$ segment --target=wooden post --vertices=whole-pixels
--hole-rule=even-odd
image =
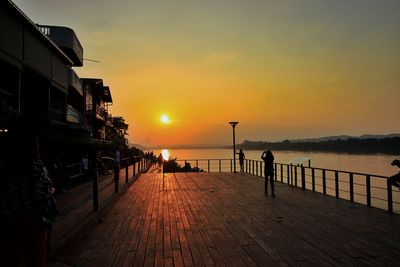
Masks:
[[[232,173],[233,171],[233,163],[231,158],[230,163],[230,167]]]
[[[298,185],[298,176],[297,173],[298,175],[297,171],[297,167],[298,166],[294,165],[295,175],[295,187],[299,186]]]
[[[210,160],[208,160],[208,172],[210,172]]]
[[[277,176],[277,172],[278,168],[277,167],[277,163],[274,163],[274,170],[275,180],[276,182],[278,180]]]
[[[316,169],[312,168],[312,191],[315,192],[315,170]]]
[[[281,181],[283,184],[283,164],[280,164],[281,177]]]
[[[350,189],[350,201],[353,202],[354,202],[354,190],[353,177],[353,173],[350,173],[349,176],[349,181],[350,185],[349,183]]]
[[[248,164],[249,166],[248,161],[247,159],[245,160],[246,164],[246,173],[248,173]]]
[[[393,209],[392,194],[392,188],[391,184],[388,179],[387,182],[387,195],[388,207],[388,211],[389,213],[393,213]]]
[[[136,174],[135,171],[136,173],[136,163],[134,158],[133,160],[133,176],[137,175]]]
[[[323,188],[323,194],[326,195],[326,172],[324,168],[322,171]]]
[[[305,170],[304,166],[301,166],[301,174],[302,186],[302,190],[305,190],[306,189],[305,176]]]
[[[219,171],[221,174],[221,159],[219,159]]]
[[[290,165],[287,165],[287,184],[290,185]]]
[[[367,175],[366,178],[366,186],[367,202],[367,206],[370,207],[371,205],[371,186],[370,175]]]

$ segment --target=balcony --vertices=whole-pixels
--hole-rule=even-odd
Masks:
[[[74,70],[70,69],[69,68],[68,79],[68,86],[71,88],[75,89],[75,90],[79,95],[83,96],[83,89],[82,82],[78,75],[76,74]]]
[[[81,113],[70,105],[68,105],[67,108],[66,120],[71,123],[81,124]]]
[[[65,27],[58,26],[38,25],[39,29],[51,39],[57,46],[61,48],[66,55],[73,61],[73,66],[83,66],[83,48],[79,41],[75,33],[72,29]]]
[[[96,105],[96,117],[98,120],[102,120],[102,121],[106,122],[108,117],[109,117],[107,110],[103,107]],[[87,112],[88,114],[92,114],[93,110],[92,105],[87,105]]]

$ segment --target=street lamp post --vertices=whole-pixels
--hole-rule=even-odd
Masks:
[[[233,157],[234,169],[234,173],[236,173],[236,159],[235,161],[236,156],[235,141],[235,128],[238,123],[239,122],[233,121],[228,123],[232,126],[233,132]]]

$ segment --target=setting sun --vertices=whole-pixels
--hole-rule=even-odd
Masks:
[[[165,124],[169,124],[170,123],[170,119],[169,119],[168,115],[164,114],[165,115],[162,115],[160,119],[161,119],[161,122]]]

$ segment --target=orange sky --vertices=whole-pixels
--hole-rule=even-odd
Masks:
[[[228,121],[238,120],[237,140],[276,140],[344,134],[354,135],[400,133],[399,114],[400,82],[400,1],[384,0],[347,1],[343,0],[308,1],[226,0],[213,1],[161,0],[137,1],[17,0],[16,4],[36,23],[67,26],[74,29],[84,48],[84,57],[97,60],[102,63],[84,62],[84,67],[75,69],[81,77],[98,77],[111,87],[114,103],[110,113],[124,117],[129,125],[129,142],[145,145],[200,144],[230,144],[232,131]],[[166,113],[172,121],[168,124],[161,124],[160,116]]]

